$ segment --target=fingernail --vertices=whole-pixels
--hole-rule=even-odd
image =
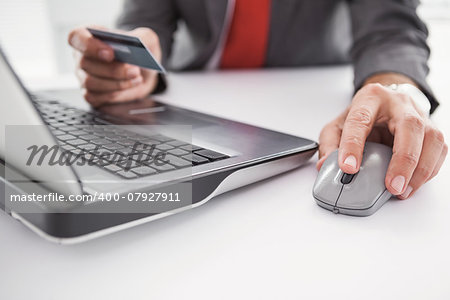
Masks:
[[[140,82],[141,84],[143,80],[141,76],[140,76],[138,77],[137,77],[131,80],[131,84],[134,86],[136,86],[140,84]]]
[[[391,182],[391,185],[394,190],[398,193],[401,193],[404,187],[405,183],[405,177],[398,175],[400,176],[396,176]]]
[[[411,193],[413,189],[409,184],[405,191],[401,196],[401,197],[406,198],[408,198]]]
[[[128,78],[132,78],[137,77],[140,73],[140,69],[136,67],[132,67],[134,68],[129,68],[127,71],[127,76]]]
[[[100,50],[98,53],[99,58],[105,61],[110,61],[112,59],[112,55],[110,51],[103,49],[104,50]]]
[[[82,44],[78,36],[79,35],[73,35],[73,36],[70,42],[75,48],[81,50],[79,51],[84,51],[85,49],[85,47],[83,43]]]
[[[355,156],[351,155],[349,156],[345,159],[344,164],[349,166],[353,168],[354,169],[356,169],[357,165],[357,162]]]

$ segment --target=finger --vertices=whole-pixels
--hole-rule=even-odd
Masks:
[[[364,92],[358,93],[355,97],[351,108],[344,123],[339,149],[339,165],[342,171],[346,173],[352,174],[356,173],[359,169],[362,159],[364,147],[367,138],[371,131],[377,117],[380,107],[380,99],[373,99],[373,94],[370,90],[371,94]],[[380,95],[379,97],[384,97],[384,95]]]
[[[83,53],[83,55],[93,59],[97,59],[108,62],[112,61],[114,58],[114,54],[113,49],[106,44],[97,39],[92,36],[86,28],[77,28],[70,32],[68,39],[69,44],[74,48],[79,51]]]
[[[79,68],[94,76],[101,77],[107,79],[111,79],[122,80],[131,79],[137,77],[142,73],[139,67],[119,62],[111,62],[107,63],[86,57],[82,57],[79,62]]]
[[[106,79],[89,74],[85,74],[84,79],[82,79],[82,87],[92,92],[110,92],[128,89],[137,86],[143,82],[143,77],[139,76],[135,78],[127,80],[116,80]]]
[[[429,180],[430,180],[436,176],[439,172],[443,164],[448,153],[448,148],[447,144],[444,144],[443,147],[440,157],[437,164],[436,165],[434,170]]]
[[[404,193],[399,196],[400,199],[405,199],[409,197],[413,192],[418,190],[423,184],[429,180],[440,158],[442,151],[444,143],[444,139],[442,133],[438,130],[434,128],[430,128],[426,131],[423,142],[422,150],[419,161],[415,169],[411,179]]]
[[[154,54],[155,58],[159,61],[161,61],[162,53],[160,45],[159,37],[158,36],[154,31],[149,29],[150,28],[144,28],[140,27],[133,30],[128,33],[132,35],[139,37],[145,46]]]
[[[319,160],[316,165],[317,170],[321,170],[320,169],[323,163],[329,155],[331,153],[338,148],[342,131],[342,125],[339,124],[339,120],[330,123],[324,127],[320,134],[319,139]]]
[[[397,114],[401,116],[398,120],[392,119],[394,136],[393,153],[388,169],[385,180],[385,184],[390,193],[394,195],[400,195],[404,193],[408,185],[414,171],[417,166],[422,150],[424,135],[424,122],[417,112],[412,108],[406,111],[401,106],[394,108]]]

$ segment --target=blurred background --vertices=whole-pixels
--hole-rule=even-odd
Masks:
[[[110,27],[114,26],[114,22],[121,9],[123,0],[79,0],[75,1],[61,0],[0,0],[0,41],[13,64],[21,76],[27,78],[42,77],[53,77],[71,72],[73,68],[72,52],[67,43],[67,36],[71,29],[80,25],[99,24]]]
[[[21,77],[25,80],[50,80],[54,78],[63,78],[73,73],[74,64],[71,50],[67,44],[67,35],[72,28],[82,25],[97,24],[109,27],[113,26],[116,18],[120,12],[123,4],[123,0],[79,0],[75,1],[59,0],[0,0],[0,42]],[[450,67],[450,11],[450,0],[423,0],[419,12],[428,24],[430,29],[430,43],[434,52],[447,53],[439,59],[446,59]]]

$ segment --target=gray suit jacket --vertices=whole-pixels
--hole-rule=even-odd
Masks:
[[[425,25],[415,13],[419,0],[272,0],[269,40],[265,67],[292,67],[313,65],[336,64],[352,62],[354,66],[354,83],[356,91],[370,75],[382,72],[395,72],[403,74],[414,80],[430,98],[433,112],[438,104],[425,80],[429,70],[427,64],[430,52],[426,42],[428,32]],[[163,64],[171,70],[189,70],[213,67],[224,41],[230,20],[230,4],[236,0],[126,0],[124,6],[124,10],[118,21],[118,26],[127,30],[139,27],[148,27],[153,29],[159,36],[163,53]],[[174,34],[181,28],[182,34]]]

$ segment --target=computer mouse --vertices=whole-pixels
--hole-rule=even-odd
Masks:
[[[392,154],[392,149],[386,145],[375,143],[367,142],[364,149],[362,162],[359,172],[353,175],[344,173],[339,167],[338,162],[338,150],[334,151],[324,162],[317,176],[313,189],[313,195],[318,205],[335,213],[344,214],[354,216],[368,216],[374,213],[388,200],[392,197],[385,185],[385,177]]]

